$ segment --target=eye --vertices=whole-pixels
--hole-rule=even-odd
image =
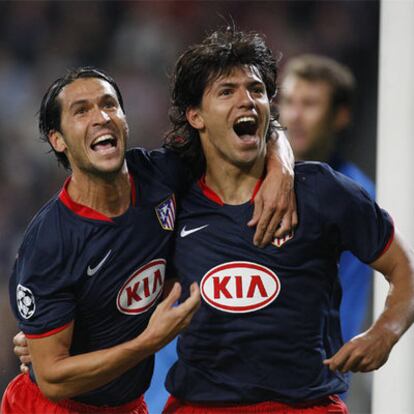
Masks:
[[[254,94],[261,95],[265,93],[265,89],[264,86],[260,85],[259,85],[252,87],[252,91]]]
[[[87,112],[87,108],[84,106],[80,106],[76,108],[74,112],[75,115],[81,115],[86,113]]]
[[[109,100],[104,103],[104,108],[107,109],[112,109],[117,107],[117,106],[116,102],[112,100]]]
[[[230,96],[233,92],[234,91],[230,88],[224,88],[226,89],[222,89],[219,93],[220,96]]]

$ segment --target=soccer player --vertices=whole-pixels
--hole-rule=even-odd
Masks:
[[[27,338],[33,364],[30,375],[20,375],[9,385],[2,403],[2,413],[94,412],[105,412],[105,406],[116,407],[120,412],[143,413],[147,410],[142,396],[150,381],[153,361],[151,355],[171,340],[187,325],[199,305],[199,292],[196,284],[192,285],[190,298],[180,306],[172,307],[182,289],[177,284],[163,303],[157,306],[163,290],[166,266],[175,213],[175,194],[186,180],[180,177],[178,165],[171,153],[148,153],[142,150],[134,150],[125,154],[128,131],[121,95],[113,79],[98,70],[80,69],[58,80],[49,88],[42,101],[39,122],[41,132],[51,145],[61,163],[72,171],[60,193],[42,208],[29,225],[15,263],[10,283],[11,301],[13,309]]]
[[[355,81],[350,69],[336,61],[324,56],[307,54],[295,57],[288,61],[283,71],[280,104],[280,111],[281,121],[288,130],[288,136],[297,160],[311,160],[327,162],[330,166],[358,183],[374,198],[375,194],[374,184],[357,166],[339,156],[337,152],[338,143],[350,125],[352,118],[352,107],[355,89]],[[339,275],[343,291],[340,310],[341,324],[344,341],[347,341],[362,331],[369,303],[369,295],[372,279],[372,269],[349,252],[344,252],[341,256],[339,270]]]
[[[205,167],[199,180],[180,202],[173,260],[176,273],[184,288],[195,282],[200,284],[202,304],[189,326],[178,338],[178,359],[168,374],[166,385],[172,395],[163,411],[167,414],[258,413],[347,413],[347,408],[337,395],[347,389],[346,372],[377,370],[385,363],[393,346],[414,320],[414,263],[412,251],[405,245],[387,213],[380,208],[359,185],[322,163],[299,163],[295,170],[295,187],[299,218],[298,228],[287,237],[277,237],[263,250],[249,244],[252,232],[242,224],[252,211],[252,201],[261,183],[266,153],[266,138],[270,117],[270,102],[276,91],[277,63],[259,34],[238,32],[230,28],[215,32],[199,44],[191,47],[180,57],[175,69],[172,92],[172,131],[167,141],[191,161],[205,157]],[[349,249],[359,258],[384,274],[390,286],[384,312],[366,332],[343,345],[338,317],[341,291],[337,270],[340,253]],[[200,170],[197,161],[193,166],[196,173]]]
[[[189,298],[177,307],[172,306],[180,296],[181,288],[177,283],[163,302],[159,303],[164,284],[176,209],[176,197],[187,185],[187,173],[174,153],[163,150],[148,152],[139,148],[126,152],[128,127],[123,108],[122,96],[114,80],[102,71],[82,67],[53,82],[42,100],[39,118],[39,127],[44,139],[49,142],[58,159],[71,173],[60,193],[42,208],[29,225],[17,257],[10,282],[10,296],[13,309],[27,338],[32,361],[30,375],[21,374],[10,383],[3,397],[1,409],[2,414],[51,413],[146,413],[147,409],[142,396],[151,379],[154,353],[174,338],[189,322],[199,306],[200,298],[197,283],[191,285]],[[281,181],[290,179],[284,174]]]

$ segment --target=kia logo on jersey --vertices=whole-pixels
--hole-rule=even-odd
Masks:
[[[117,296],[117,307],[119,311],[125,314],[136,314],[143,313],[151,307],[161,295],[163,289],[165,274],[166,260],[162,259],[154,259],[134,272],[123,285]]]
[[[228,262],[215,267],[206,273],[201,280],[201,293],[204,300],[213,307],[220,310],[233,313],[243,313],[252,312],[264,308],[274,301],[280,292],[280,281],[276,274],[271,270],[259,264],[248,262]]]

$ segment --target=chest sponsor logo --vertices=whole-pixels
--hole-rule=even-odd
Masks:
[[[174,230],[174,226],[176,213],[176,209],[175,196],[173,195],[158,205],[155,209],[156,214],[159,222],[161,226],[164,230],[168,230],[170,231]]]
[[[244,313],[256,311],[265,307],[274,301],[279,294],[281,288],[279,279],[273,271],[261,265],[250,262],[228,262],[215,267],[205,274],[202,279],[200,284],[202,297],[208,304],[215,308],[226,312],[235,313]]]
[[[18,310],[21,316],[25,319],[29,319],[35,312],[36,307],[35,302],[35,297],[30,289],[18,283],[16,290],[16,298]]]
[[[180,235],[183,238],[189,235],[205,228],[208,227],[208,224],[195,228],[189,229],[187,229],[185,225],[181,230]]]
[[[160,296],[163,289],[165,276],[166,260],[162,259],[154,259],[134,272],[128,279],[121,288],[117,296],[117,307],[119,311],[125,314],[139,314],[144,312],[151,308]]]
[[[99,263],[94,267],[92,267],[89,265],[87,269],[87,275],[89,276],[93,276],[102,266],[111,254],[111,250],[110,249],[107,253]]]
[[[294,233],[292,230],[291,232],[284,236],[279,238],[275,237],[272,241],[272,245],[279,248],[288,241],[294,238]]]

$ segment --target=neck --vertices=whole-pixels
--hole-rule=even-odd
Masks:
[[[124,214],[129,207],[131,195],[131,186],[126,163],[117,174],[109,176],[103,176],[87,174],[79,170],[74,170],[68,188],[68,192],[71,199],[77,203],[88,207],[108,217],[114,217]]]
[[[245,203],[251,200],[253,192],[258,180],[262,177],[264,170],[264,160],[258,160],[253,166],[240,168],[239,166],[229,165],[222,161],[218,163],[211,163],[207,159],[207,167],[205,177],[206,184],[218,195],[225,204],[236,205]]]

